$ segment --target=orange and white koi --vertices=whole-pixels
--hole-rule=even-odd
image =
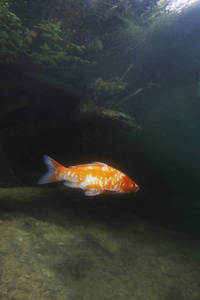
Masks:
[[[103,163],[99,162],[94,162],[90,164],[84,164],[75,166],[71,166],[67,168],[63,166],[51,158],[45,155],[44,160],[47,167],[48,171],[38,182],[38,184],[44,184],[52,182],[63,181],[66,186],[74,188],[80,188],[85,191],[85,195],[90,196],[94,196],[100,194],[112,192],[113,193],[122,193],[135,192],[139,190],[139,186],[131,179],[126,175],[120,171]]]

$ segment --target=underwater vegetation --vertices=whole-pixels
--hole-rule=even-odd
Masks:
[[[82,64],[94,63],[98,58],[112,55],[116,56],[125,46],[127,54],[134,51],[140,43],[145,41],[146,31],[146,26],[153,23],[153,21],[161,16],[169,1],[163,1],[159,5],[156,0],[150,1],[124,1],[120,0],[112,1],[89,1],[81,0],[77,1],[61,0],[55,2],[51,0],[47,3],[42,1],[32,1],[0,0],[0,64],[14,64],[21,68],[26,67],[38,69],[59,68],[63,68],[67,66],[73,68]],[[162,28],[162,24],[156,21],[154,26],[151,27],[151,34],[158,31],[158,27]]]
[[[0,140],[2,147],[0,157],[2,171],[0,175],[1,184],[19,184],[23,182],[34,182],[38,171],[29,175],[30,169],[35,167],[34,141],[37,146],[38,157],[45,153],[44,148],[51,147],[52,139],[47,137],[54,136],[54,145],[62,140],[62,149],[68,148],[68,140],[78,148],[95,152],[97,147],[100,149],[113,148],[114,131],[116,140],[119,141],[118,133],[123,132],[124,136],[139,137],[146,132],[146,122],[152,112],[160,116],[162,115],[162,101],[159,101],[165,82],[165,77],[169,72],[168,64],[168,52],[173,60],[172,72],[176,72],[178,68],[176,64],[181,58],[174,43],[174,36],[166,42],[167,30],[163,32],[163,28],[169,28],[173,22],[159,21],[169,1],[138,1],[110,0],[106,1],[66,0],[52,1],[0,0],[0,84],[2,100],[0,104],[0,123],[1,133]],[[21,162],[30,150],[31,152],[25,165]],[[22,170],[17,177],[17,169]],[[161,37],[164,46],[160,43]],[[15,152],[8,151],[14,148]],[[172,49],[170,53],[168,47]]]
[[[69,1],[58,1],[56,8],[53,1],[48,1],[48,5],[39,1],[30,1],[0,0],[0,64],[14,64],[21,67],[40,68],[62,68],[66,66],[73,67],[77,64],[87,63],[97,55],[102,55],[102,51],[108,56],[114,48],[117,55],[119,49],[135,38],[138,34],[142,34],[145,19],[142,21],[140,9],[131,1],[109,1],[105,2],[101,1],[74,1],[73,4]]]
[[[22,68],[22,67],[49,68],[62,66],[67,62],[71,61],[81,63],[85,62],[81,57],[83,51],[81,47],[76,45],[70,41],[70,29],[66,26],[64,27],[59,21],[51,20],[41,21],[41,23],[35,24],[31,30],[23,25],[22,24],[22,20],[15,14],[9,10],[9,5],[6,1],[1,1],[0,10],[0,64],[15,64]]]
[[[13,13],[9,10],[9,6],[7,2],[1,0],[0,5],[0,63],[3,64],[7,64],[18,60],[20,55],[25,54],[29,54],[27,53],[28,47],[31,42],[31,38],[28,34],[28,28],[27,30],[22,26],[20,18],[19,18]]]

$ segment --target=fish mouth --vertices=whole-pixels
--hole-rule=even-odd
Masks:
[[[134,191],[135,192],[136,192],[141,188],[136,184],[135,184]]]

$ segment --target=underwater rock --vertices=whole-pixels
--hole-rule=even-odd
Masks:
[[[97,122],[97,119],[98,120],[107,125],[116,128],[124,129],[129,130],[142,129],[142,127],[136,124],[133,118],[129,116],[129,115],[116,110],[103,108],[104,107],[100,107],[90,104],[92,103],[86,103],[80,107],[80,112],[78,115],[78,119],[82,120],[86,122],[90,121],[91,122]]]
[[[126,87],[126,83],[120,80],[121,79],[109,80],[104,80],[100,77],[95,80],[95,82],[89,87],[93,89],[94,93],[103,93],[111,95],[122,90]]]

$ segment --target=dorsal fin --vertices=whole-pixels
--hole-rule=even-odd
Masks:
[[[96,161],[91,163],[93,165],[104,165],[105,166],[107,164],[100,162]]]
[[[83,164],[74,166],[70,166],[67,168],[74,168],[78,167],[87,166],[97,165],[108,166],[104,163],[100,162],[91,162],[93,163]]]

